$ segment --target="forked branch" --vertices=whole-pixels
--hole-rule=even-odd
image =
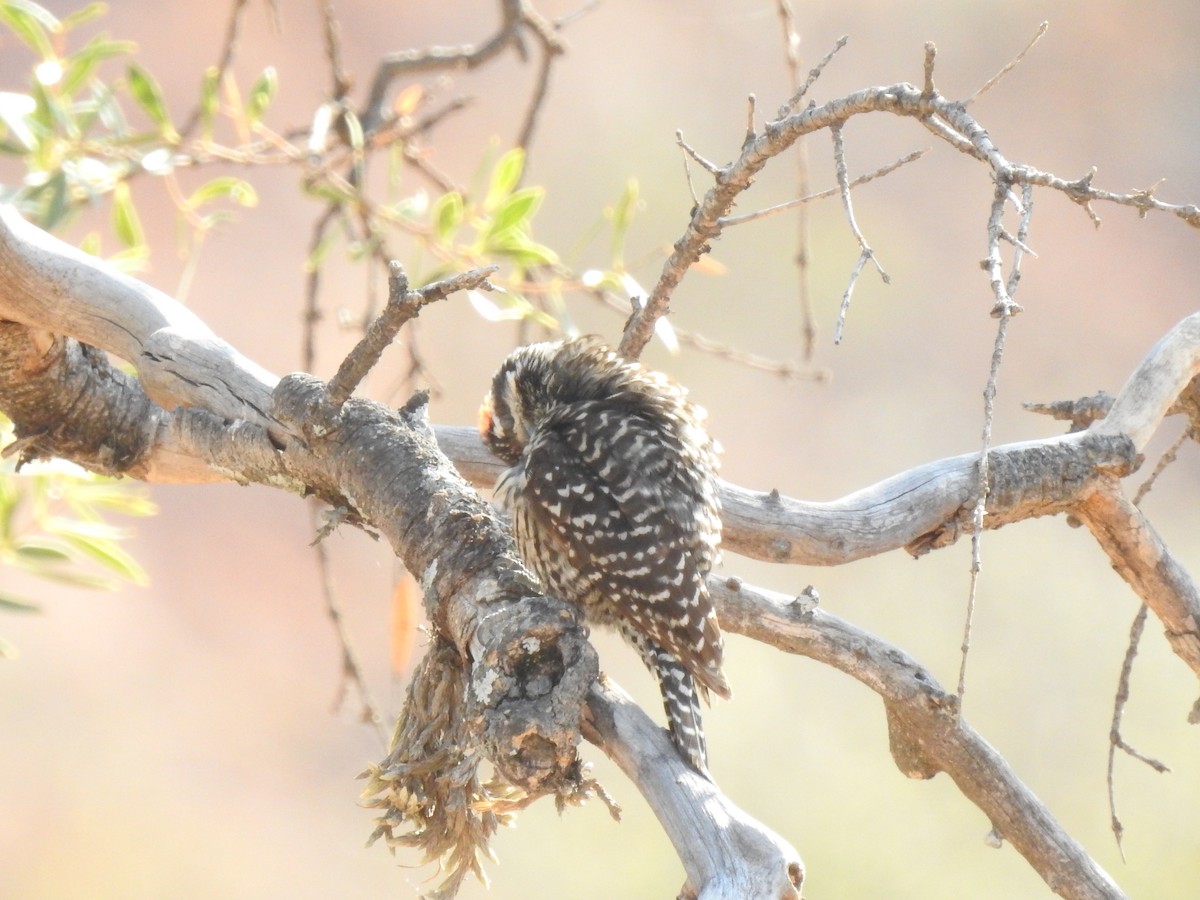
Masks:
[[[789,149],[800,137],[824,129],[838,130],[854,116],[881,113],[916,119],[940,140],[988,165],[992,179],[1007,193],[1013,186],[1028,185],[1052,188],[1083,207],[1098,222],[1090,203],[1100,201],[1135,207],[1142,216],[1152,211],[1173,213],[1194,227],[1200,227],[1200,208],[1195,205],[1173,205],[1156,199],[1154,187],[1121,195],[1092,187],[1093,173],[1071,182],[1021,163],[1012,163],[997,150],[984,126],[967,112],[964,102],[949,99],[934,90],[931,66],[923,88],[904,83],[870,88],[797,111],[793,100],[783,105],[777,118],[764,124],[762,132],[745,140],[735,161],[723,166],[712,165],[713,185],[696,204],[685,231],[677,241],[646,301],[629,317],[618,349],[624,357],[637,358],[653,335],[655,322],[669,311],[671,298],[688,271],[720,236],[738,197],[751,186],[756,175],[771,159]],[[1007,282],[992,269],[993,283],[1004,287]]]

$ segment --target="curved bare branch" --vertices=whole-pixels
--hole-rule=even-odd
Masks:
[[[749,897],[777,900],[798,900],[804,876],[804,863],[788,842],[735,806],[712,782],[685,765],[662,728],[655,724],[626,694],[605,678],[589,694],[585,734],[606,752],[639,789],[662,824],[683,863],[688,880],[681,897],[709,900],[738,900]]]
[[[719,237],[739,195],[746,190],[769,160],[790,148],[800,137],[824,129],[836,130],[856,114],[883,113],[914,118],[952,147],[989,164],[994,182],[1006,192],[1013,185],[1045,186],[1065,194],[1098,221],[1089,204],[1096,200],[1134,207],[1144,214],[1150,210],[1172,213],[1194,227],[1200,227],[1200,206],[1166,204],[1153,196],[1154,188],[1122,195],[1091,187],[1093,172],[1077,181],[1067,181],[1028,165],[1011,162],[997,150],[985,127],[967,112],[965,104],[934,92],[930,68],[925,90],[906,83],[868,88],[797,112],[785,104],[779,117],[764,124],[761,134],[749,133],[736,160],[724,166],[714,166],[714,184],[695,207],[684,233],[676,242],[649,297],[628,317],[619,349],[623,356],[636,359],[652,337],[656,321],[668,312],[671,296],[690,268],[707,252]]]
[[[1069,898],[1114,900],[1125,896],[1107,873],[1075,842],[1000,755],[961,716],[956,696],[943,690],[927,669],[900,649],[814,606],[805,598],[794,598],[718,578],[710,578],[710,587],[719,607],[722,626],[789,652],[810,657],[845,672],[878,693],[885,703],[892,756],[900,770],[910,778],[930,778],[942,771],[950,776],[963,794],[987,815],[998,835],[1011,843],[1058,895]]]

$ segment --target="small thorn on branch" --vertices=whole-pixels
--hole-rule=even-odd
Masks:
[[[722,171],[721,167],[703,157],[683,139],[682,131],[677,129],[676,136],[676,142],[688,155],[711,174],[715,176]]]
[[[936,46],[932,41],[925,43],[924,72],[924,84],[922,97],[931,98],[937,95],[933,77],[935,60],[937,51]]]
[[[847,43],[849,39],[848,35],[843,35],[836,42],[834,46],[810,72],[806,80],[793,95],[778,111],[778,118],[782,119],[795,112],[806,93],[820,76],[825,68],[832,59]]]
[[[741,224],[778,213],[814,201],[831,197],[840,193],[840,188],[831,188],[822,191],[779,203],[763,209],[735,216],[724,216],[718,221],[721,227]],[[851,189],[886,175],[902,166],[920,158],[929,152],[929,148],[923,148],[909,153],[897,160],[870,173],[856,177],[848,184]]]
[[[1113,407],[1114,397],[1103,390],[1097,394],[1077,399],[1044,403],[1028,402],[1022,404],[1023,408],[1032,413],[1044,415],[1056,420],[1070,422],[1070,433],[1084,430],[1094,422],[1105,417]]]
[[[1018,238],[1010,233],[1007,229],[1001,228],[999,235],[1004,240],[1033,257],[1037,258],[1038,254],[1034,251],[1026,244]]]
[[[968,106],[993,87],[1018,65],[1040,40],[1048,30],[1049,21],[1042,21],[1036,34],[1019,54],[981,87],[965,102],[963,106]]]
[[[1145,218],[1148,214],[1155,206],[1155,199],[1154,195],[1157,190],[1165,181],[1165,179],[1160,179],[1148,188],[1141,190],[1134,191],[1130,194],[1134,204],[1138,211],[1139,218]]]

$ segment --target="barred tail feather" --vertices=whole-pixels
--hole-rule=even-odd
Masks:
[[[651,667],[660,685],[671,738],[683,758],[701,774],[708,776],[706,743],[700,709],[700,698],[694,678],[678,659],[663,649],[655,647],[648,654]]]

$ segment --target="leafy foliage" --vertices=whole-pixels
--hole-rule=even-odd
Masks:
[[[146,584],[146,572],[120,544],[129,531],[105,520],[107,514],[140,517],[152,515],[156,510],[144,491],[92,474],[69,464],[59,462],[29,465],[18,477],[15,464],[7,460],[0,464],[0,566],[11,567],[45,579],[82,588],[113,589],[123,582]],[[0,589],[0,611],[26,613],[39,612],[39,606],[32,601]],[[7,445],[12,438],[11,425],[0,416],[0,445]],[[12,646],[0,640],[0,657],[13,654]]]

